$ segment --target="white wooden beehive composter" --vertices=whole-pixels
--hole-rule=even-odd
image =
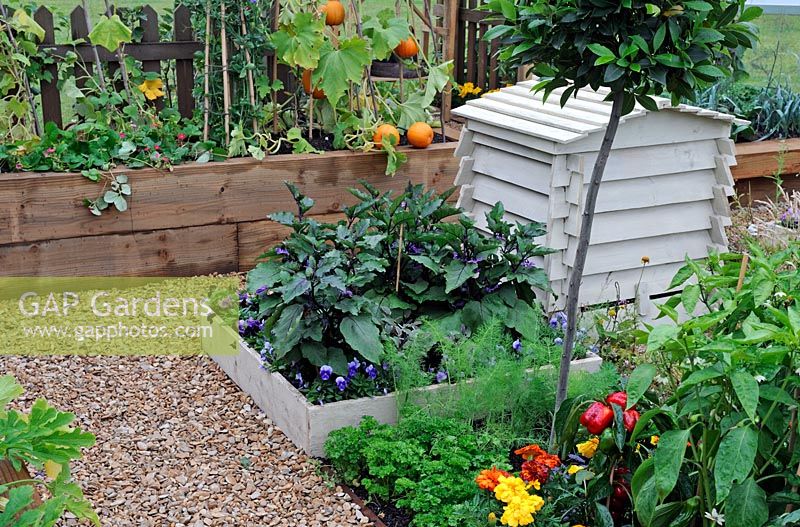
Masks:
[[[580,304],[593,305],[616,300],[638,300],[643,315],[654,314],[651,297],[668,292],[668,284],[687,256],[694,259],[706,257],[710,249],[726,252],[728,241],[723,227],[730,224],[729,196],[734,193],[730,166],[735,164],[735,148],[729,137],[733,116],[686,105],[673,107],[668,99],[656,98],[660,110],[655,112],[639,107],[622,118],[599,192],[591,240],[582,284]],[[574,262],[586,192],[611,109],[611,103],[604,101],[609,91],[582,90],[562,108],[559,101],[563,89],[555,90],[544,103],[543,94],[530,91],[535,81],[517,84],[468,102],[453,112],[466,121],[456,155],[462,157],[456,184],[461,185],[459,204],[485,230],[485,214],[497,200],[505,205],[507,220],[524,222],[533,220],[546,223],[548,235],[539,242],[557,251],[538,263],[548,272],[553,293],[540,295],[549,310],[564,309],[569,275]],[[643,268],[642,258],[647,255],[650,263]]]

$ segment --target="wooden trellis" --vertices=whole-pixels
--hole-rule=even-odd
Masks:
[[[150,6],[141,7],[142,42],[124,45],[125,54],[142,62],[142,69],[147,72],[160,72],[164,61],[175,61],[175,93],[178,110],[183,117],[191,117],[195,104],[192,92],[194,81],[194,53],[202,49],[202,44],[194,39],[188,7],[180,5],[174,11],[174,41],[161,42],[157,12]],[[78,87],[85,85],[86,77],[92,74],[96,67],[93,50],[87,39],[89,32],[83,7],[76,7],[70,14],[70,32],[72,40],[83,39],[88,42],[75,45],[61,45],[56,43],[54,19],[53,13],[42,5],[34,14],[34,19],[45,31],[45,37],[40,47],[56,57],[65,57],[70,50],[78,55],[80,64],[76,65],[75,77]],[[45,122],[52,122],[61,127],[63,123],[61,97],[57,84],[57,64],[51,64],[46,67],[52,75],[52,81],[41,81],[42,112]],[[118,66],[118,55],[98,46],[97,52],[101,63],[107,63],[112,73]]]

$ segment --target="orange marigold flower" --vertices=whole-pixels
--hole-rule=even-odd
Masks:
[[[475,479],[475,481],[479,487],[484,490],[494,491],[500,477],[511,477],[511,474],[503,470],[497,469],[495,466],[490,469],[482,470]]]
[[[548,455],[547,452],[537,445],[531,444],[516,450],[515,449],[515,454],[520,455],[523,459],[527,460],[531,460],[538,457],[542,455]]]

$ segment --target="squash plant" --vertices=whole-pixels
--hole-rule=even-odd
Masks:
[[[277,29],[268,37],[280,63],[289,67],[296,78],[302,80],[286,102],[277,111],[280,115],[272,129],[249,132],[242,123],[236,128],[231,153],[240,154],[247,151],[257,158],[280,150],[282,142],[291,136],[292,150],[296,152],[317,151],[310,143],[322,134],[332,136],[332,147],[363,151],[381,148],[388,156],[387,173],[394,173],[405,157],[395,151],[395,141],[377,143],[372,140],[376,129],[381,123],[392,123],[405,130],[418,121],[430,121],[429,108],[449,80],[452,67],[449,62],[432,67],[424,56],[416,55],[417,61],[400,58],[396,51],[401,44],[410,40],[416,46],[409,22],[387,9],[362,21],[355,1],[345,6],[335,1],[337,16],[344,10],[344,24],[331,24],[327,14],[327,3],[312,9],[304,2],[291,1],[281,5]],[[401,97],[390,87],[374,81],[369,72],[373,61],[385,60],[394,54],[408,69],[425,69],[425,78],[403,80],[405,88]]]
[[[11,375],[0,376],[0,459],[8,460],[17,471],[25,465],[45,472],[45,478],[20,481],[0,485],[0,527],[52,527],[67,511],[79,519],[88,520],[99,527],[99,519],[84,496],[79,486],[71,480],[69,466],[71,461],[81,457],[81,449],[93,446],[96,437],[72,426],[76,415],[57,410],[42,399],[38,399],[27,414],[7,407],[11,402],[23,393],[23,389]],[[37,487],[46,488],[48,496],[40,505],[34,505],[34,493]]]

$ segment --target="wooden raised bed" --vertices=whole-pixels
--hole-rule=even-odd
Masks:
[[[784,190],[800,190],[800,137],[795,139],[777,140],[736,144],[736,153],[737,165],[731,168],[736,185],[736,190],[743,204],[748,204],[756,200],[775,197],[775,184],[774,177],[780,170],[783,181]]]
[[[82,201],[99,195],[102,186],[74,173],[0,173],[0,276],[187,276],[217,272],[246,271],[254,266],[256,256],[286,235],[286,228],[266,219],[268,214],[295,208],[283,181],[292,182],[317,202],[311,213],[325,219],[335,219],[342,207],[355,201],[347,189],[364,180],[383,190],[402,190],[410,180],[442,191],[452,186],[459,165],[453,155],[456,142],[434,145],[424,150],[403,149],[409,160],[393,178],[384,175],[386,156],[381,153],[328,152],[322,155],[277,155],[263,160],[235,159],[220,163],[178,165],[173,172],[149,169],[135,170],[116,169],[113,173],[129,175],[133,193],[126,213],[108,210],[100,217],[91,216]]]
[[[209,341],[204,341],[204,349],[242,390],[250,395],[254,401],[286,435],[297,446],[311,456],[323,457],[325,440],[332,431],[348,426],[357,426],[364,416],[372,416],[382,423],[395,424],[398,418],[398,394],[394,393],[382,396],[341,401],[322,405],[312,405],[281,373],[271,373],[263,368],[259,354],[240,340],[239,354],[220,354]],[[572,361],[571,371],[598,372],[603,362],[599,355],[588,358]],[[418,389],[424,393],[450,388],[449,383]]]

